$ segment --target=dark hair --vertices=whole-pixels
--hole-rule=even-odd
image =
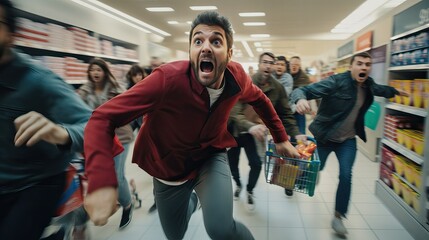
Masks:
[[[3,8],[4,12],[5,21],[7,26],[8,26],[11,33],[15,33],[16,29],[16,10],[14,6],[10,0],[0,0],[0,6]]]
[[[286,58],[285,56],[277,56],[276,59],[276,61],[284,61],[286,66],[286,72],[289,73],[290,73],[290,67],[289,62]]]
[[[287,64],[288,61],[287,60],[285,56],[277,56],[276,59],[276,61],[283,61]]]
[[[361,53],[357,53],[352,56],[350,61],[350,65],[352,65],[356,57],[371,58],[372,58],[370,54],[367,52],[359,52]]]
[[[276,59],[276,58],[274,54],[270,52],[266,52],[262,53],[259,57],[259,64],[261,61],[263,56],[266,55],[274,59],[275,61]]]
[[[135,65],[132,65],[128,72],[127,71],[126,78],[130,88],[132,85],[136,85],[135,84],[132,79],[132,77],[137,75],[139,72],[144,78],[145,74],[145,73],[142,67],[141,67],[137,64],[133,64]]]
[[[207,25],[210,26],[218,26],[222,28],[225,32],[226,36],[227,44],[228,49],[231,49],[233,45],[233,33],[231,24],[227,18],[222,16],[217,12],[211,11],[207,11],[202,13],[201,13],[196,17],[192,23],[189,38],[189,42],[191,43],[193,35],[193,31],[195,27],[201,24]]]
[[[89,81],[93,81],[90,76],[90,70],[93,65],[97,65],[98,66],[103,70],[104,74],[104,79],[102,80],[110,82],[113,86],[118,87],[119,87],[118,83],[117,83],[116,79],[110,70],[108,66],[107,62],[100,58],[92,58],[89,63],[87,72]]]

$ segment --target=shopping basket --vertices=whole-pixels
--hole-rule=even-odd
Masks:
[[[320,166],[320,162],[317,149],[313,153],[310,160],[296,159],[277,155],[275,151],[275,145],[272,140],[267,142],[267,147],[265,165],[265,174],[266,182],[272,184],[280,186],[287,189],[313,196],[316,184],[316,181]],[[316,143],[314,138],[308,137],[308,140]]]

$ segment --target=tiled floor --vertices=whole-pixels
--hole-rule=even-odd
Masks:
[[[313,197],[296,192],[293,197],[287,197],[282,188],[266,183],[262,172],[257,186],[254,191],[256,198],[256,211],[252,213],[247,212],[243,192],[239,201],[234,202],[234,217],[248,226],[256,239],[261,240],[323,240],[340,239],[331,229],[330,224],[333,214],[334,202],[338,171],[338,162],[332,153],[325,168],[321,173],[320,182]],[[413,239],[410,235],[377,198],[374,193],[375,189],[375,181],[378,176],[379,164],[368,160],[365,156],[358,152],[357,159],[354,168],[352,195],[348,216],[345,224],[349,233],[346,239],[355,240],[409,240]],[[143,198],[142,208],[135,210],[133,220],[125,230],[118,231],[119,220],[122,211],[120,210],[112,217],[107,225],[102,227],[90,226],[92,238],[102,240],[138,240],[142,239],[149,240],[162,240],[166,239],[162,231],[157,213],[149,214],[147,211],[153,202],[151,177],[135,165],[129,163],[127,167],[127,175],[129,179],[134,178],[137,184],[139,196]],[[202,214],[201,210],[195,213],[191,219],[185,239],[190,240],[201,240],[210,239],[207,235],[202,220]],[[244,153],[242,153],[240,163],[243,181],[246,181],[248,171],[247,160]]]

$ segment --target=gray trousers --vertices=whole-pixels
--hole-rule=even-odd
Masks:
[[[174,186],[166,185],[154,178],[154,187],[155,199],[161,224],[166,237],[170,240],[184,239],[183,238],[188,227],[188,223],[197,203],[196,199],[191,198],[191,194],[194,189],[197,194],[201,204],[205,228],[209,237],[216,240],[253,240],[254,238],[248,228],[233,219],[233,205],[231,175],[226,153],[216,153],[209,158],[200,170],[196,178],[189,180],[183,184],[178,186]]]

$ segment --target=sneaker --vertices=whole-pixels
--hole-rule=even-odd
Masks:
[[[247,192],[247,202],[246,206],[249,211],[253,212],[255,209],[255,203],[253,193]]]
[[[339,235],[343,236],[348,233],[348,232],[343,223],[341,218],[334,217],[331,223],[331,225],[334,231]]]
[[[293,196],[293,190],[287,189],[285,189],[285,194],[288,196]]]
[[[239,195],[240,195],[242,189],[240,188],[242,187],[237,186],[235,192],[234,191],[234,196],[233,197],[234,201],[237,201],[239,199]]]
[[[128,226],[132,219],[133,212],[134,206],[134,202],[132,202],[130,207],[127,209],[123,208],[123,211],[119,227],[120,231],[121,230]]]
[[[152,212],[156,211],[157,208],[156,203],[155,201],[152,206],[149,208],[148,213],[154,213]]]

